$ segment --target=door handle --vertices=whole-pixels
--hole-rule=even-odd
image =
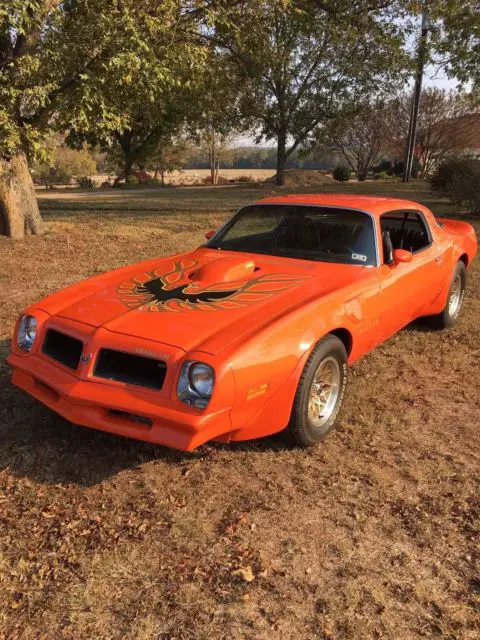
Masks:
[[[444,261],[444,256],[441,254],[435,258],[435,263],[438,264],[442,264]]]

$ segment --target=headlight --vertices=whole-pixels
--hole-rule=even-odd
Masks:
[[[17,335],[17,343],[20,349],[21,349],[30,353],[37,334],[37,321],[35,317],[28,315],[23,315],[20,320]]]
[[[214,374],[211,367],[202,363],[194,363],[190,368],[188,373],[190,384],[193,390],[197,392],[200,396],[210,398],[213,390],[214,378]]]
[[[205,408],[213,392],[215,377],[214,370],[208,365],[204,363],[193,361],[186,361],[183,366],[178,383],[177,390],[178,397],[181,401],[199,408]]]

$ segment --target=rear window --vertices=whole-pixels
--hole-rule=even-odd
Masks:
[[[334,262],[364,266],[376,264],[376,251],[373,219],[366,213],[342,208],[299,205],[280,205],[251,205],[242,209],[205,245],[213,248],[325,262]]]

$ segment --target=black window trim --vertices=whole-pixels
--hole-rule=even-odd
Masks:
[[[372,220],[375,250],[375,264],[371,265],[366,265],[366,267],[377,267],[384,263],[380,256],[380,244],[378,238],[378,232],[376,218],[373,214],[365,210],[349,207],[345,207],[334,205],[326,205],[310,203],[284,202],[253,202],[241,207],[217,229],[216,233],[202,246],[206,248],[216,249],[213,247],[209,247],[209,243],[214,241],[216,237],[232,226],[235,219],[245,209],[252,206],[280,206],[284,205],[315,208],[330,209],[334,209],[359,213],[366,215]]]
[[[380,227],[380,231],[382,230],[381,223],[383,217],[385,216],[397,214],[414,214],[419,217],[424,224],[428,239],[428,244],[421,248],[413,252],[412,251],[413,255],[416,255],[427,249],[432,246],[433,242],[433,238],[430,227],[426,218],[423,212],[419,210],[415,209],[398,209],[394,210],[387,211],[381,214],[379,218]],[[383,238],[382,241],[382,264],[385,264],[383,257]]]

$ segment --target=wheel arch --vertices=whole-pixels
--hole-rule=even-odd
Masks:
[[[469,263],[469,257],[467,253],[464,253],[459,257],[459,261],[463,262],[466,268],[468,267]]]
[[[353,336],[351,332],[346,328],[340,327],[330,331],[320,339],[326,338],[326,335],[333,335],[340,339],[344,346],[348,357],[349,357],[352,351],[353,347]]]

